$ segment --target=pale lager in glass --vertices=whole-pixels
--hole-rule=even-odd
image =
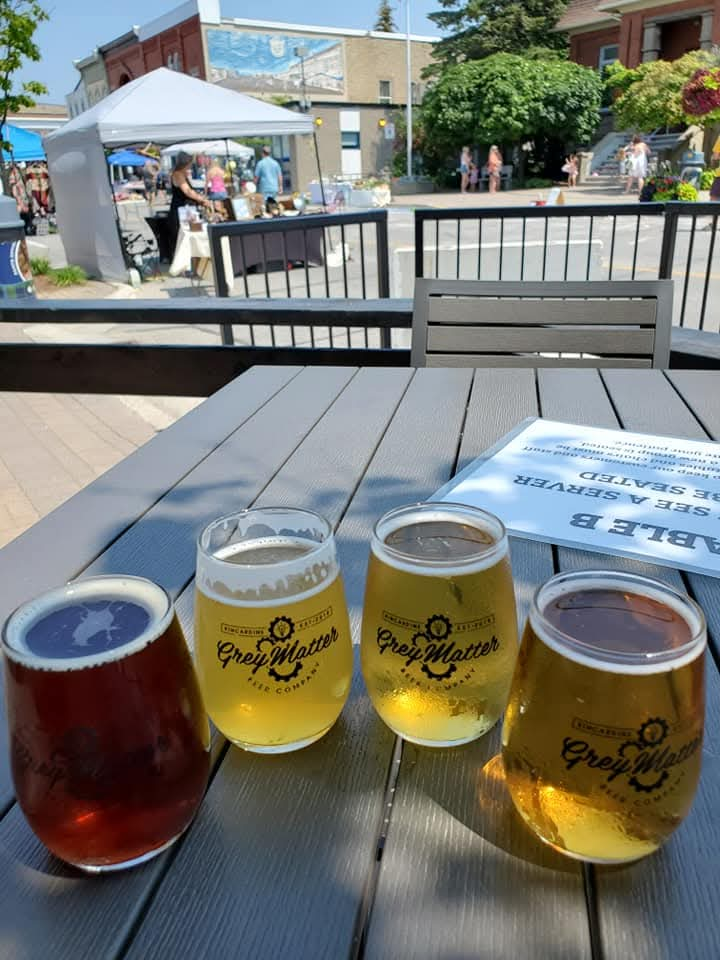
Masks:
[[[703,613],[693,601],[660,582],[627,573],[588,571],[558,575],[540,588],[535,597],[523,637],[503,729],[503,758],[508,787],[520,815],[543,841],[571,857],[598,863],[621,863],[652,853],[684,819],[690,809],[700,774],[704,710],[704,659],[706,631]]]
[[[462,505],[438,502],[420,504],[391,511],[377,523],[372,539],[363,616],[361,652],[362,671],[373,705],[389,727],[409,741],[430,746],[447,746],[466,743],[484,734],[497,722],[504,709],[518,646],[515,602],[506,533],[500,520],[484,511]]]
[[[229,740],[249,751],[277,754],[300,748],[322,737],[336,721],[347,698],[351,682],[353,658],[347,611],[331,525],[321,517],[308,511],[260,507],[214,521],[203,532],[198,543],[195,612],[195,643],[199,677],[207,709],[215,725]]]

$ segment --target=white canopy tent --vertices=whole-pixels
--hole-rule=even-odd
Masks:
[[[310,134],[314,131],[312,118],[164,68],[159,68],[119,89],[44,139],[55,198],[58,221],[68,261],[83,267],[90,275],[125,281],[127,272],[118,234],[104,148],[143,142],[174,145],[186,137],[211,140],[233,137]]]
[[[253,157],[255,152],[252,148],[238,143],[233,140],[202,140],[200,141],[180,142],[164,148],[161,152],[162,156],[172,157],[183,151],[193,155],[203,154],[210,156],[239,158],[246,161]]]

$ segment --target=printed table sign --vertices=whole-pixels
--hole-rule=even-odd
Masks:
[[[720,444],[573,425],[534,417],[524,422],[437,493],[433,499],[464,503],[486,509],[500,517],[511,534],[609,554],[633,557],[712,576],[720,576]]]

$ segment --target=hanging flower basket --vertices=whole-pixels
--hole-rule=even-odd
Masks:
[[[707,122],[713,122],[720,121],[720,69],[701,69],[696,71],[683,88],[683,109],[689,117],[701,118]]]

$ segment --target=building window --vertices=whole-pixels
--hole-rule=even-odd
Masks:
[[[388,104],[392,102],[391,80],[379,80],[379,91],[378,100],[379,102]]]
[[[602,46],[599,51],[598,69],[602,75],[606,68],[617,61],[619,57],[619,45],[615,44]]]
[[[341,133],[341,147],[344,149],[360,149],[360,133],[356,131],[345,131]]]
[[[424,91],[424,87],[421,83],[415,82],[411,82],[411,103],[414,105],[418,105],[422,102]]]

